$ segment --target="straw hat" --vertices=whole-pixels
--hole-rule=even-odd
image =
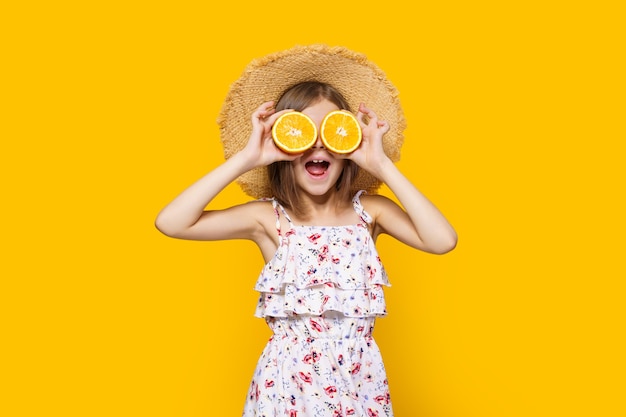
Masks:
[[[406,125],[404,114],[398,98],[398,92],[382,71],[362,54],[354,52],[343,47],[332,47],[324,45],[295,46],[295,47],[254,60],[247,66],[238,80],[233,83],[227,95],[217,121],[220,128],[220,135],[226,159],[243,148],[251,133],[250,116],[265,101],[277,101],[284,91],[295,84],[306,81],[318,81],[330,84],[344,96],[353,111],[357,110],[360,103],[364,103],[378,114],[379,119],[388,121],[390,128],[382,140],[385,152],[393,162],[399,161],[404,129]],[[266,166],[245,173],[237,180],[243,191],[255,198],[271,197]],[[362,188],[373,194],[379,188],[381,182],[361,168],[355,183],[355,191]]]

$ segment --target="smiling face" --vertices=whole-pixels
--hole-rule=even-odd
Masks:
[[[318,132],[318,137],[315,145],[301,156],[292,162],[296,184],[301,190],[308,194],[315,196],[324,195],[330,190],[334,190],[334,186],[341,175],[345,165],[345,159],[338,159],[330,152],[325,149],[322,143]],[[301,111],[312,119],[320,132],[320,127],[323,119],[329,112],[339,109],[337,105],[325,99],[321,99]]]
[[[352,187],[359,171],[358,166],[353,162],[347,159],[342,159],[324,149],[320,137],[313,148],[308,150],[294,161],[281,161],[271,164],[267,170],[270,189],[273,197],[296,214],[306,216],[307,204],[306,200],[332,197],[349,203],[352,197]],[[339,109],[350,110],[349,105],[341,93],[329,84],[313,81],[307,81],[295,85],[286,90],[277,102],[275,110],[291,109],[303,112],[313,119],[319,129],[323,119],[330,111]]]

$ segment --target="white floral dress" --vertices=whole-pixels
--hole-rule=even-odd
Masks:
[[[261,293],[255,316],[265,318],[273,333],[258,362],[243,411],[243,417],[341,417],[346,416],[369,417],[388,417],[393,416],[385,370],[379,349],[372,337],[375,319],[386,314],[383,286],[389,286],[387,276],[376,250],[367,226],[372,220],[360,204],[361,191],[354,196],[353,204],[360,220],[355,225],[326,227],[294,225],[282,206],[272,199],[277,219],[277,228],[280,244],[273,258],[264,267],[254,288]],[[285,216],[290,229],[283,233],[280,224],[280,214]]]

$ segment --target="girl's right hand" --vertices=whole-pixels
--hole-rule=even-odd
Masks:
[[[252,131],[247,143],[242,152],[253,161],[255,166],[266,166],[277,161],[290,161],[295,159],[300,156],[286,153],[276,146],[272,137],[272,128],[275,121],[283,114],[293,110],[287,109],[277,112],[273,109],[274,101],[265,102],[255,110],[251,117]]]

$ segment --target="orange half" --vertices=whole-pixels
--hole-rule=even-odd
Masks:
[[[325,147],[329,150],[335,153],[342,154],[350,153],[357,149],[361,142],[362,134],[359,122],[353,114],[344,110],[337,110],[331,112],[325,116],[320,129],[321,139]]]
[[[300,112],[293,111],[281,115],[275,122],[272,128],[272,136],[275,143],[279,148],[288,153],[301,153],[313,146],[317,139],[317,129],[315,124],[311,118]]]

